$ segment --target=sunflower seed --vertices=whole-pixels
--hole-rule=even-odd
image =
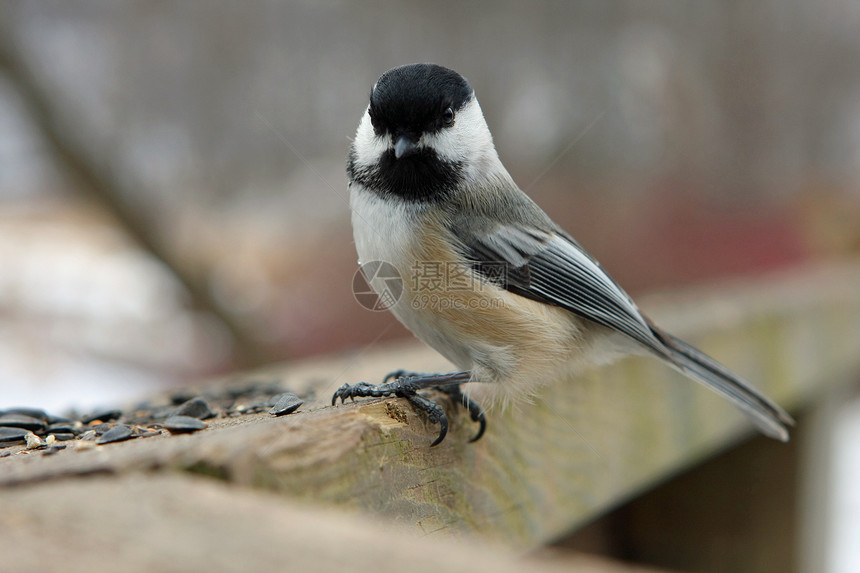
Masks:
[[[172,434],[192,432],[206,428],[207,424],[198,419],[186,416],[171,416],[164,421],[162,426]]]
[[[99,437],[96,443],[100,445],[110,443],[128,440],[133,437],[133,431],[128,425],[120,424],[108,430]]]
[[[280,416],[292,413],[300,407],[304,402],[295,394],[291,392],[287,392],[276,397],[273,407],[269,411],[269,413],[276,416]]]

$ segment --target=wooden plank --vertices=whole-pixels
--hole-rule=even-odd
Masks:
[[[467,543],[449,539],[421,537],[380,520],[311,508],[277,497],[186,476],[172,475],[67,480],[59,484],[37,484],[12,491],[0,491],[0,551],[3,571],[67,571],[145,573],[156,571],[195,572],[295,571],[300,572],[413,573],[517,573],[523,571],[538,573],[657,573],[656,569],[637,567],[599,558],[562,552],[538,556],[518,556],[506,548],[471,540]]]
[[[198,472],[316,502],[388,516],[404,527],[430,534],[471,533],[524,548],[544,544],[682,468],[697,463],[753,431],[745,418],[718,397],[649,359],[629,359],[579,377],[550,383],[534,403],[504,412],[492,411],[487,436],[475,444],[467,443],[475,428],[465,415],[453,416],[451,433],[442,446],[427,448],[436,431],[403,400],[365,400],[332,409],[326,403],[333,391],[344,381],[377,380],[387,371],[400,367],[428,371],[448,369],[432,351],[414,345],[367,350],[348,357],[297,366],[278,366],[247,374],[243,378],[277,377],[301,393],[315,392],[320,400],[281,420],[262,416],[216,421],[210,430],[182,438],[140,440],[93,452],[63,454],[0,465],[0,484],[24,483],[76,473],[169,467]],[[755,382],[766,392],[787,407],[800,406],[849,373],[860,370],[856,342],[860,337],[860,264],[803,269],[795,273],[644,300],[641,305],[665,327],[702,348]]]

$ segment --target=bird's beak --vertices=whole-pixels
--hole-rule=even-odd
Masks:
[[[395,156],[398,159],[415,153],[418,149],[418,143],[408,136],[406,135],[402,135],[397,138],[394,146]]]

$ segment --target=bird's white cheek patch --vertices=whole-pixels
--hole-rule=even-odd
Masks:
[[[481,171],[500,169],[504,169],[498,162],[498,157],[494,148],[492,136],[484,118],[477,100],[473,99],[457,112],[454,125],[433,134],[425,134],[422,139],[422,144],[435,150],[441,159],[454,163],[459,163],[465,171],[467,178],[474,179],[478,178]]]
[[[422,135],[421,145],[434,150],[441,159],[451,162],[462,162],[464,158],[468,158],[469,150],[462,133],[455,126],[435,133]]]
[[[355,161],[357,166],[367,168],[374,166],[378,163],[383,153],[390,148],[389,138],[382,136],[376,136],[369,115],[366,111],[357,129],[356,136],[353,144],[355,151]]]

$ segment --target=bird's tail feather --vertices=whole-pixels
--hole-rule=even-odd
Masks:
[[[782,441],[789,441],[788,426],[794,426],[794,419],[780,407],[754,388],[746,381],[702,352],[670,334],[659,331],[654,333],[664,342],[670,356],[663,356],[673,367],[723,396],[747,414],[764,434]]]

